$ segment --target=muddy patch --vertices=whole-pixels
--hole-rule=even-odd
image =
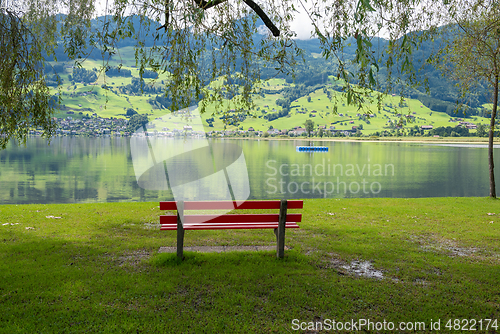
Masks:
[[[475,247],[465,247],[458,244],[455,240],[447,239],[440,237],[432,235],[428,236],[414,236],[416,235],[410,237],[410,241],[418,244],[422,250],[431,252],[444,253],[451,257],[469,257],[477,255],[480,249]]]
[[[379,279],[383,279],[384,277],[383,272],[374,268],[372,263],[369,261],[353,261],[349,264],[343,265],[342,268],[351,274],[358,276],[366,277],[370,278]]]
[[[109,259],[116,265],[120,266],[120,267],[129,265],[134,267],[138,265],[145,259],[150,258],[150,253],[144,250],[138,250],[136,251],[129,252],[121,255],[109,254],[104,255],[103,257]]]
[[[368,261],[359,260],[355,260],[348,262],[347,262],[333,256],[319,266],[326,269],[332,269],[336,270],[339,275],[346,275],[359,277],[363,277],[375,279],[384,279],[384,275],[383,271],[374,268],[372,262]]]
[[[144,250],[140,250],[132,252],[131,252],[124,255],[118,257],[119,265],[119,266],[130,265],[135,266],[150,256],[149,252],[148,252]]]
[[[147,222],[143,224],[143,228],[146,229],[157,229],[159,230],[161,226],[160,223],[148,222]]]

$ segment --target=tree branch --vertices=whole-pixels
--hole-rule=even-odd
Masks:
[[[272,32],[273,36],[278,37],[280,33],[279,29],[275,26],[264,11],[252,0],[243,0],[243,2],[251,8],[262,20],[268,29]],[[197,5],[202,9],[207,9],[217,5],[226,1],[227,0],[214,0],[210,1],[198,0],[194,0]]]
[[[277,37],[280,35],[280,31],[274,24],[264,11],[252,0],[243,0],[243,2],[251,8],[261,19],[275,37]],[[201,9],[205,10],[218,5],[227,1],[228,0],[213,0],[209,1],[201,0],[193,0],[196,5]],[[159,30],[164,28],[167,29],[169,22],[169,9],[166,5],[165,12],[165,24],[156,29]],[[167,0],[168,5],[169,0]]]
[[[242,0],[260,17],[268,29],[272,32],[273,36],[277,37],[281,34],[279,30],[273,23],[260,7],[252,0]]]
[[[165,0],[165,23],[161,26],[156,29],[157,31],[163,29],[166,31],[167,28],[170,23],[170,0]]]

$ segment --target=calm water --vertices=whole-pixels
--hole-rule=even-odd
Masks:
[[[332,142],[313,142],[314,145],[329,146],[329,153],[308,153],[296,152],[295,146],[310,145],[308,141],[283,141],[225,140],[239,145],[243,151],[247,167],[251,199],[297,198],[394,197],[488,196],[489,188],[486,145],[463,145],[402,143]],[[55,137],[49,147],[42,138],[29,138],[26,148],[10,144],[6,150],[0,152],[0,203],[59,203],[169,200],[173,198],[171,190],[144,190],[138,186],[134,169],[129,138],[93,138]],[[183,140],[159,138],[153,144],[160,145],[166,150],[175,150]],[[500,167],[499,150],[495,150],[496,165]]]

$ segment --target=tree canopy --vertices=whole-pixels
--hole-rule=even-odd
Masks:
[[[139,129],[143,129],[146,125],[148,122],[148,117],[145,115],[133,114],[130,118],[128,123],[127,126],[126,131],[130,133],[133,133]]]
[[[304,126],[305,124],[305,129],[308,134],[308,138],[309,137],[311,136],[311,132],[314,131],[315,124],[314,123],[312,120],[309,119],[305,121]]]

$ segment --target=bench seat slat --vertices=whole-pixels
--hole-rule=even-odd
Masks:
[[[280,201],[246,201],[237,206],[237,202],[231,201],[186,201],[184,204],[184,210],[222,210],[245,209],[280,209]],[[287,203],[287,209],[303,209],[303,201],[299,200],[289,200]],[[176,202],[172,201],[166,202],[160,202],[160,210],[177,210]]]
[[[185,215],[183,223],[185,224],[212,223],[234,223],[241,222],[239,223],[252,222],[270,222],[274,223],[279,221],[279,214],[242,214],[240,215]],[[160,223],[164,224],[169,223],[176,223],[178,217],[171,215],[161,215],[160,218]],[[286,221],[289,222],[301,222],[302,214],[287,214]]]
[[[278,223],[268,222],[256,222],[236,223],[214,223],[204,222],[206,223],[188,224],[184,224],[185,228],[187,226],[201,225],[205,226],[228,225],[234,226],[243,225],[243,226],[248,225],[253,225],[257,226],[262,225],[269,225],[278,226]],[[161,226],[164,227],[171,226],[175,227],[178,225],[175,223],[162,223]],[[298,226],[296,222],[286,222],[287,227],[292,225],[297,226]]]
[[[160,215],[160,224],[176,224],[177,222],[177,216],[171,215]]]
[[[206,230],[229,229],[273,229],[278,227],[278,224],[243,224],[241,223],[236,225],[232,224],[207,224],[185,225],[183,230]],[[178,225],[162,225],[160,230],[176,230]],[[286,224],[286,228],[300,228],[295,222],[290,224]]]

